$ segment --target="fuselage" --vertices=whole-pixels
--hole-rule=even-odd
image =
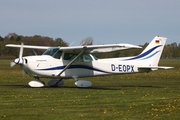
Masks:
[[[27,72],[29,75],[41,77],[56,78],[69,78],[73,76],[83,77],[90,76],[106,75],[113,74],[122,74],[139,72],[137,66],[139,65],[136,63],[131,62],[133,61],[127,61],[123,60],[126,58],[115,58],[101,59],[97,59],[93,56],[89,54],[87,54],[81,56],[85,56],[86,60],[84,59],[79,59],[77,60],[72,64],[60,75],[58,75],[68,64],[72,60],[65,59],[62,57],[59,59],[53,57],[48,55],[32,56],[23,57],[23,58],[26,62],[22,65],[23,70]]]
[[[59,78],[69,78],[75,76],[76,78],[79,77],[96,76],[100,75],[121,74],[133,73],[142,72],[148,72],[152,70],[151,66],[155,66],[157,68],[160,57],[162,53],[163,48],[165,44],[166,38],[163,38],[155,37],[151,42],[142,52],[142,53],[136,56],[128,57],[113,58],[103,59],[98,59],[89,53],[91,52],[87,50],[86,51],[87,47],[82,48],[78,49],[75,50],[71,48],[71,49],[62,50],[61,51],[59,47],[53,47],[46,50],[42,55],[36,56],[31,56],[23,57],[23,63],[19,58],[15,63],[20,63],[22,67],[24,71],[25,71],[30,75],[37,77]]]

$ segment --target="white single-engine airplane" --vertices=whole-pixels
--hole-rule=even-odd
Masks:
[[[28,75],[32,76],[36,79],[28,83],[30,87],[42,87],[46,84],[38,78],[46,77],[51,79],[47,82],[51,87],[60,86],[64,84],[63,79],[68,78],[74,78],[76,87],[92,87],[92,82],[85,80],[78,80],[79,77],[97,76],[102,75],[123,74],[132,73],[145,72],[149,72],[153,70],[157,70],[159,68],[166,69],[173,68],[169,67],[158,66],[159,61],[167,38],[156,36],[150,43],[143,51],[143,52],[136,56],[130,57],[113,58],[103,59],[98,59],[90,53],[103,53],[133,48],[141,48],[141,47],[129,44],[115,44],[101,45],[81,46],[59,47],[35,46],[26,45],[20,44],[22,45],[6,44],[7,47],[20,47],[19,57],[14,60],[11,64],[11,67],[15,65],[15,64],[19,64],[22,68]],[[22,57],[23,53],[23,48],[42,49],[47,49],[42,55],[30,56]]]

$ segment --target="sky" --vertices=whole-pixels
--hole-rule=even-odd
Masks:
[[[0,0],[0,36],[4,37],[10,33],[15,33],[19,35],[27,36],[31,36],[38,35],[51,37],[52,39],[61,38],[65,41],[70,44],[75,41],[74,45],[80,45],[82,40],[88,37],[93,37],[93,44],[103,44],[126,43],[138,45],[144,45],[147,41],[148,43],[157,35],[169,38],[168,39],[167,44],[175,42],[180,43],[180,0],[132,0],[111,0]]]

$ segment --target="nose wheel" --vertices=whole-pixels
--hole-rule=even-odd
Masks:
[[[40,78],[36,77],[35,76],[35,80],[29,82],[28,84],[30,87],[37,88],[44,87],[45,85],[46,84],[42,81],[38,79]]]

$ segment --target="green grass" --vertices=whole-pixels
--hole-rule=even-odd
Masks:
[[[117,75],[101,77],[97,77],[83,78],[89,80],[93,83],[92,88],[88,88],[84,89],[75,87],[74,80],[70,79],[65,81],[65,85],[60,88],[50,88],[47,84],[45,88],[30,88],[28,85],[29,80],[30,81],[34,79],[26,75],[22,78],[22,73],[20,67],[16,66],[12,68],[9,67],[9,60],[0,60],[0,119],[5,120],[11,119],[24,120],[46,120],[57,120],[61,119],[63,120],[76,119],[80,120],[89,119],[98,119],[102,120],[106,119],[113,120],[113,119],[132,120],[154,119],[161,120],[171,119],[176,120],[180,119],[180,69],[180,60],[161,60],[160,65],[174,66],[175,68],[171,70],[160,70],[153,72],[140,74],[122,75]],[[47,79],[42,79],[42,80],[47,82]]]

